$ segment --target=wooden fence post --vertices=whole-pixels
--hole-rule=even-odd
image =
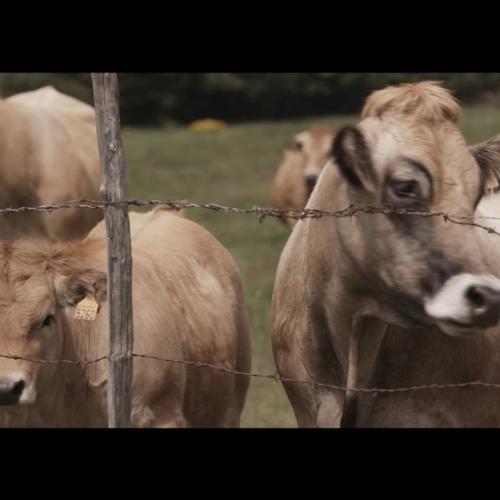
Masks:
[[[109,341],[107,406],[108,406],[108,427],[131,427],[131,387],[133,371],[133,325],[132,302],[132,264],[128,204],[106,205],[104,211],[107,239],[108,265]],[[116,73],[92,73],[92,80],[99,151],[102,169],[101,195],[104,202],[116,202],[127,200],[128,195],[127,190],[126,173],[120,127],[118,78]]]

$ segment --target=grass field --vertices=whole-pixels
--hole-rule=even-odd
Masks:
[[[130,197],[210,202],[245,208],[268,205],[268,196],[273,175],[281,159],[282,147],[289,136],[314,124],[329,124],[335,127],[357,121],[357,117],[333,116],[325,118],[273,123],[265,122],[232,126],[220,132],[209,134],[197,134],[185,128],[143,129],[126,128],[123,133],[129,176],[129,193]],[[220,214],[191,208],[186,213],[187,217],[197,221],[212,232],[230,251],[240,266],[244,281],[247,306],[252,328],[253,352],[253,371],[271,373],[275,371],[270,344],[270,307],[274,277],[280,254],[289,233],[277,220],[269,219],[261,224],[255,216]],[[281,385],[271,380],[252,379],[242,422],[243,427],[294,427],[296,422]],[[470,143],[484,140],[500,132],[500,109],[478,106],[466,109],[461,124],[463,132]]]

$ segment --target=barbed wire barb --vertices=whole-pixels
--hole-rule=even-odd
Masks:
[[[491,234],[500,235],[495,228],[472,222],[465,222],[482,219],[500,220],[497,216],[451,214],[444,212],[428,212],[411,209],[396,208],[390,205],[358,207],[351,205],[344,209],[333,211],[327,211],[316,209],[288,210],[260,207],[255,205],[251,208],[245,209],[212,203],[198,203],[182,201],[164,200],[150,200],[134,199],[109,202],[82,199],[69,201],[62,203],[55,203],[36,206],[11,207],[0,209],[0,215],[13,215],[17,213],[36,212],[47,212],[51,213],[56,210],[77,208],[92,209],[101,209],[106,206],[114,206],[123,204],[139,207],[165,205],[174,210],[193,209],[205,209],[221,213],[236,214],[246,214],[258,216],[260,222],[264,222],[267,217],[286,218],[301,220],[310,218],[315,219],[326,217],[349,218],[363,214],[377,214],[428,217],[442,217],[445,222],[476,227],[484,230]]]
[[[125,204],[138,207],[162,205],[169,206],[172,210],[195,209],[203,209],[210,210],[220,213],[257,215],[260,223],[264,222],[267,217],[289,218],[301,220],[309,218],[316,219],[327,217],[350,218],[364,214],[375,214],[428,217],[435,217],[442,218],[444,222],[480,228],[491,234],[500,235],[494,228],[473,222],[478,219],[500,220],[497,216],[470,215],[452,214],[444,212],[428,212],[409,209],[399,209],[389,205],[359,207],[352,205],[338,211],[325,211],[316,209],[286,210],[260,207],[256,205],[248,209],[236,208],[213,203],[196,203],[183,201],[165,200],[147,200],[135,199],[110,202],[82,199],[69,201],[62,203],[54,203],[37,206],[11,207],[0,209],[0,215],[13,215],[18,213],[45,212],[51,213],[57,210],[74,208],[95,209],[101,209],[106,206]],[[164,362],[182,364],[188,366],[211,369],[234,375],[273,380],[277,382],[290,383],[308,384],[332,390],[346,392],[369,393],[375,396],[379,394],[417,391],[426,390],[438,390],[477,387],[500,389],[500,384],[491,382],[475,381],[447,384],[432,384],[408,387],[392,388],[349,388],[317,381],[286,378],[280,377],[277,372],[271,374],[243,372],[202,362],[167,358],[139,353],[133,353],[133,357]],[[0,358],[44,364],[63,364],[79,366],[84,369],[89,366],[108,359],[107,355],[86,361],[70,360],[65,359],[55,360],[47,360],[32,358],[11,354],[0,354]]]
[[[193,367],[210,369],[234,375],[272,380],[276,382],[304,384],[311,385],[327,389],[344,392],[350,391],[358,393],[365,393],[374,395],[392,393],[410,392],[426,390],[441,390],[480,387],[500,390],[500,384],[491,382],[475,381],[446,384],[432,384],[406,387],[392,388],[349,388],[312,380],[286,378],[279,376],[278,371],[272,374],[244,372],[225,367],[197,361],[175,359],[139,353],[133,353],[133,357],[144,359],[170,363],[180,364]],[[11,354],[0,354],[0,358],[15,360],[21,360],[41,364],[63,364],[79,366],[83,368],[108,359],[107,355],[102,356],[88,361],[82,361],[62,359],[58,360],[46,360],[34,358],[30,358]]]

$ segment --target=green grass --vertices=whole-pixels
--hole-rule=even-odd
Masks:
[[[211,134],[197,134],[184,128],[145,129],[125,128],[123,134],[129,177],[129,196],[137,198],[183,200],[198,202],[211,202],[238,207],[267,206],[272,178],[281,158],[283,144],[293,134],[315,124],[329,124],[335,127],[357,121],[356,117],[335,116],[326,118],[281,122],[264,122],[232,126],[223,131]],[[237,261],[243,275],[247,306],[252,328],[253,354],[253,371],[274,373],[275,369],[270,344],[270,308],[274,276],[280,254],[289,233],[277,220],[269,219],[260,224],[256,216],[223,214],[190,208],[185,214],[211,231],[229,250]],[[281,385],[269,380],[252,379],[242,421],[243,427],[291,427],[296,425],[293,413]],[[477,106],[465,110],[461,125],[467,140],[472,143],[484,140],[500,132],[500,108]]]

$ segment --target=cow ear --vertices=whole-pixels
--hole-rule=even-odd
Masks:
[[[85,269],[68,276],[58,276],[55,281],[56,292],[59,303],[64,307],[69,306],[73,306],[88,296],[93,296],[100,305],[106,300],[107,292],[107,274],[100,271],[92,269]]]
[[[484,181],[484,188],[485,192],[496,191],[500,189],[500,134],[485,142],[469,147],[469,150],[476,160],[481,170]]]
[[[303,148],[303,145],[301,141],[296,137],[292,137],[286,142],[285,146],[285,150],[288,151],[297,152],[301,152]]]
[[[339,167],[343,175],[352,187],[359,189],[372,190],[375,180],[375,174],[370,155],[369,149],[365,139],[361,131],[357,127],[348,126],[340,130],[334,138],[332,152],[332,156],[336,163]]]

